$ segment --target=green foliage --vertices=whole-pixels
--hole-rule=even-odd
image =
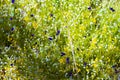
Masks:
[[[120,1],[114,0],[116,1],[98,0],[41,0],[1,0],[0,3],[0,79],[3,80],[11,80],[9,79],[18,80],[58,80],[67,80],[71,79],[78,80],[83,80],[81,79],[88,80],[116,80],[120,72],[120,14]]]

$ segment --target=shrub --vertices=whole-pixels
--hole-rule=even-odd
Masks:
[[[118,75],[120,72],[120,58],[119,60],[120,54],[120,16],[119,5],[120,1],[113,1],[107,2],[109,1],[95,0],[70,0],[66,1],[62,0],[23,0],[1,0],[0,3],[0,62],[0,78],[3,80],[15,79],[36,80],[40,79],[45,80],[65,80],[69,79],[82,80],[82,79],[89,80],[96,80],[103,79],[116,80]]]

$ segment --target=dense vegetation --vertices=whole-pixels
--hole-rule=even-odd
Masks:
[[[0,0],[0,80],[70,80],[111,80],[116,80],[120,72],[120,4],[120,0]]]

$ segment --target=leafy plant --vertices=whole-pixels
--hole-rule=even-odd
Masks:
[[[81,79],[90,80],[96,80],[103,79],[116,80],[120,72],[120,58],[119,60],[120,54],[120,16],[119,5],[120,1],[116,1],[88,0],[66,0],[68,1],[60,0],[20,0],[1,0],[0,3],[0,61],[0,80],[18,79],[29,80],[27,79],[34,80],[40,80],[38,79],[47,80],[73,80],[71,79],[78,80],[83,80]]]

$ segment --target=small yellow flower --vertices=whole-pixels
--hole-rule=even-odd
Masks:
[[[77,72],[80,72],[82,70],[79,68],[78,67]]]
[[[98,58],[96,58],[93,62],[93,66],[95,69],[98,65],[97,66],[98,62]]]
[[[33,22],[33,26],[35,29],[39,27],[38,26],[36,22]]]
[[[107,61],[110,62],[110,58],[108,57],[107,56]]]
[[[23,18],[25,19],[24,20],[27,22],[29,21],[29,17],[27,16]]]
[[[95,62],[98,62],[98,58],[97,59],[96,57]]]
[[[61,59],[59,59],[59,61],[61,64],[65,62],[64,61],[61,57]]]
[[[69,16],[70,14],[70,12],[66,12],[68,11],[64,12],[64,15]]]
[[[76,63],[76,66],[80,66],[80,64]]]
[[[6,65],[5,69],[6,71],[10,71],[11,67],[7,67]]]
[[[102,33],[105,34],[106,34],[107,30],[107,26],[105,24],[103,27]]]
[[[19,76],[17,79],[18,80],[20,80]]]
[[[32,48],[36,48],[36,46],[32,46]]]
[[[97,41],[96,37],[95,39],[94,37],[92,40],[92,43],[96,43]]]
[[[69,49],[70,48],[66,47],[65,46],[64,51],[66,54],[69,53]]]
[[[92,21],[95,23],[96,23],[96,19],[94,17]]]
[[[54,10],[53,9],[53,7],[49,7],[50,11]]]
[[[114,49],[114,45],[112,44],[111,43],[108,47],[108,49]]]
[[[87,72],[89,72],[89,69],[86,69]]]
[[[94,62],[93,67],[96,68],[97,66],[96,62],[95,64]]]
[[[87,28],[84,26],[80,26],[80,30],[83,31]]]
[[[93,38],[91,44],[91,48],[95,48],[97,46],[95,44],[97,43],[97,39],[95,38]]]
[[[94,78],[94,77],[93,73],[91,77]]]
[[[12,39],[9,35],[7,38],[8,38],[8,41],[12,41]]]
[[[52,19],[49,15],[48,20],[52,20]]]

